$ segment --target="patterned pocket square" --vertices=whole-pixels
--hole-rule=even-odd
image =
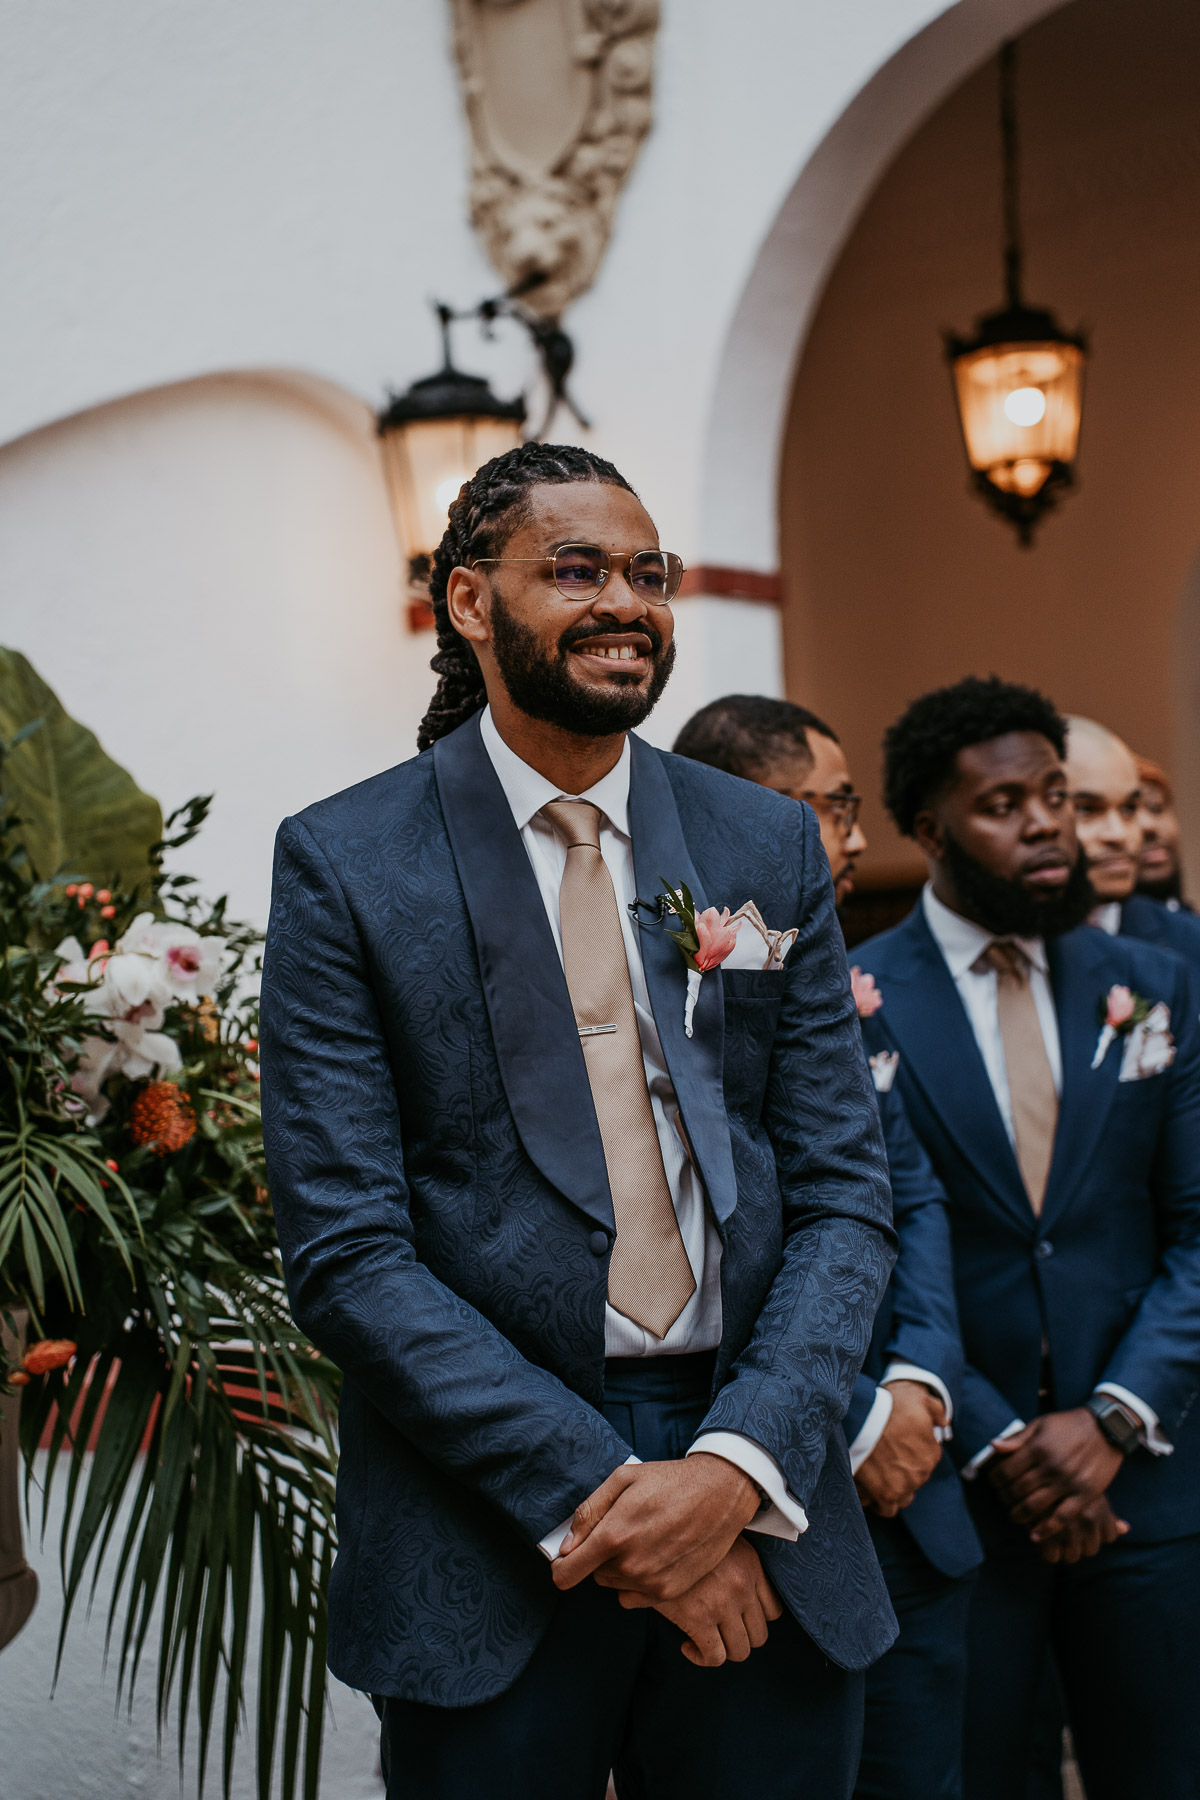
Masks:
[[[1176,1048],[1170,1028],[1170,1009],[1160,1001],[1154,1006],[1146,1017],[1130,1031],[1125,1043],[1119,1075],[1119,1082],[1139,1081],[1164,1073],[1174,1061]]]
[[[798,928],[781,931],[768,929],[753,901],[747,901],[731,915],[730,923],[738,927],[736,946],[720,965],[727,972],[750,971],[782,971],[784,961],[798,935]]]

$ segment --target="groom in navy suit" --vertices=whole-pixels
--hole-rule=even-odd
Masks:
[[[966,1800],[1010,1800],[1023,1794],[1047,1646],[1056,1654],[1089,1800],[1194,1800],[1200,1780],[1200,1410],[1200,1031],[1188,967],[1151,946],[1079,925],[1095,901],[1078,850],[1064,767],[1065,723],[1039,694],[995,680],[968,680],[915,702],[885,739],[886,799],[899,827],[919,842],[931,882],[910,918],[855,952],[880,986],[885,1005],[866,1027],[873,1049],[898,1055],[897,1085],[950,1200],[957,1294],[967,1365],[954,1440],[987,1556],[972,1603],[966,1744]]]
[[[484,466],[459,494],[431,576],[441,680],[413,760],[284,822],[279,837],[262,998],[264,1132],[280,1241],[296,1319],[343,1371],[338,1556],[329,1594],[330,1667],[377,1699],[389,1800],[602,1800],[610,1769],[620,1794],[676,1800],[845,1800],[853,1786],[862,1724],[862,1673],[896,1631],[840,1432],[894,1255],[886,1165],[829,879],[812,815],[783,798],[654,750],[629,732],[652,708],[672,667],[671,606],[682,568],[617,470],[582,450],[530,444]]]

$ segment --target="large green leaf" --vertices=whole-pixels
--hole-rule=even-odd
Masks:
[[[157,802],[140,790],[129,773],[106,754],[94,734],[69,716],[56,696],[21,653],[0,647],[0,733],[10,742],[21,728],[39,719],[43,723],[3,761],[3,791],[16,805],[21,818],[20,833],[35,869],[46,878],[63,871],[104,885],[120,877],[122,887],[129,889],[147,877],[149,848],[162,837],[162,814]]]

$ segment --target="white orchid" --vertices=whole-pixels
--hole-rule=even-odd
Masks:
[[[101,940],[86,954],[76,938],[68,938],[57,947],[62,963],[54,981],[57,988],[69,984],[82,989],[85,1012],[106,1022],[107,1034],[84,1037],[71,1089],[89,1106],[89,1123],[98,1123],[109,1107],[102,1090],[110,1076],[120,1073],[133,1080],[177,1074],[183,1064],[176,1042],[161,1030],[167,1009],[178,1004],[196,1004],[213,993],[226,960],[226,940],[216,936],[202,937],[187,925],[157,920],[149,912],[139,915],[113,949]]]
[[[137,917],[117,945],[117,952],[155,960],[169,997],[164,1004],[181,1001],[194,1003],[213,994],[225,962],[226,940],[215,936],[202,936],[190,927],[173,921],[158,921],[148,912]]]

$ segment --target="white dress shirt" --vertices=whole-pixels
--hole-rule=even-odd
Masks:
[[[720,1240],[710,1215],[703,1183],[685,1148],[678,1104],[651,1009],[636,927],[628,909],[636,894],[629,816],[630,750],[627,740],[617,765],[583,795],[568,795],[523,761],[501,738],[488,707],[480,717],[482,741],[503,789],[532,867],[561,961],[559,892],[567,854],[566,847],[540,809],[560,798],[586,800],[600,809],[600,851],[613,882],[622,929],[648,1088],[671,1197],[697,1288],[662,1340],[606,1304],[605,1356],[631,1357],[677,1355],[716,1348],[721,1337]],[[769,1499],[749,1529],[794,1540],[808,1527],[805,1512],[788,1490],[778,1463],[761,1446],[735,1432],[706,1433],[689,1449],[718,1455],[742,1468]],[[569,1527],[569,1520],[541,1541],[546,1554],[555,1555]]]
[[[926,885],[922,898],[926,921],[953,978],[977,1044],[1009,1139],[1015,1148],[1015,1127],[998,1010],[998,977],[990,967],[977,972],[974,965],[997,935],[947,908]],[[1062,1050],[1044,940],[1037,938],[1015,938],[1030,964],[1030,983],[1056,1093],[1061,1097],[1063,1080]],[[1156,1454],[1170,1454],[1173,1447],[1162,1433],[1156,1413],[1146,1403],[1115,1383],[1100,1383],[1094,1391],[1114,1396],[1141,1420],[1145,1445]],[[963,1475],[970,1479],[994,1452],[987,1445],[964,1467]],[[1108,908],[1097,908],[1092,921],[1114,934],[1120,927],[1120,907],[1114,904],[1115,923],[1097,919],[1097,913],[1107,914]],[[1015,1418],[1000,1436],[1006,1437],[1023,1428],[1023,1421]]]

